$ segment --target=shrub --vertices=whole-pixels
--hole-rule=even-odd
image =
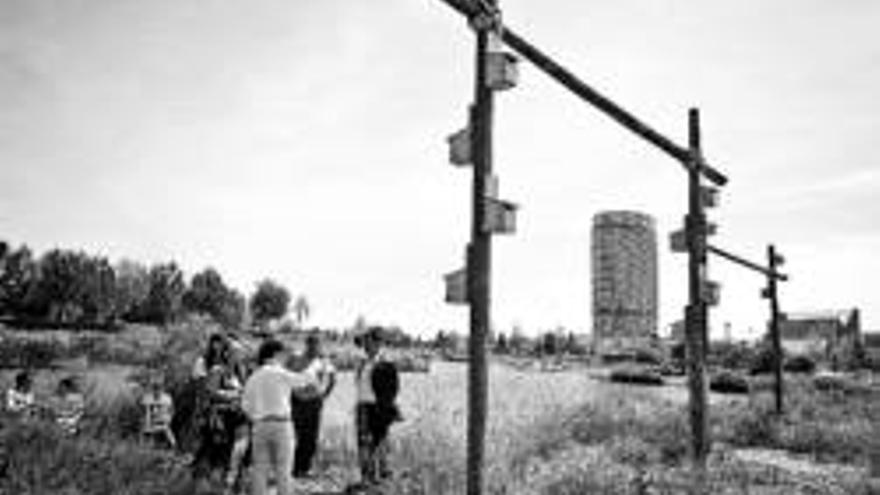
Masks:
[[[100,335],[81,335],[74,339],[70,348],[70,354],[76,356],[86,356],[90,362],[95,363],[137,365],[143,364],[151,358],[151,351],[144,349],[135,340],[127,341],[116,336]]]
[[[844,394],[859,393],[866,393],[870,391],[869,387],[861,384],[855,380],[844,375],[827,373],[822,373],[816,375],[812,380],[813,387],[818,391],[829,393],[840,393]]]
[[[665,363],[660,366],[659,371],[663,376],[684,376],[686,373],[684,366],[681,362],[674,361]]]
[[[773,351],[771,347],[765,345],[758,349],[758,350],[754,356],[750,368],[750,373],[753,375],[773,373],[775,360]]]
[[[726,394],[749,394],[749,385],[748,381],[744,376],[729,370],[724,370],[713,375],[710,379],[709,389],[714,392]]]
[[[664,384],[664,380],[661,374],[656,370],[652,368],[641,366],[623,366],[613,370],[610,375],[610,380],[613,382],[631,384],[660,386]]]
[[[41,340],[26,338],[8,337],[0,341],[0,366],[14,368],[47,368],[57,359],[64,357],[68,354],[65,346],[58,340]]]
[[[784,371],[792,373],[813,373],[816,367],[815,363],[810,357],[798,355],[800,356],[795,356],[785,361],[783,367]]]
[[[660,365],[662,362],[662,358],[660,357],[658,352],[648,349],[640,349],[635,350],[634,355],[634,361],[639,364],[656,365]]]
[[[88,401],[83,426],[83,434],[95,438],[113,441],[121,439],[133,439],[137,437],[141,428],[142,414],[137,397],[132,390],[124,393],[115,394],[111,396],[86,394]]]

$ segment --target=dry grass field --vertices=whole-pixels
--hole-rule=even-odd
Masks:
[[[681,382],[658,388],[616,384],[595,378],[594,371],[582,368],[556,372],[523,370],[497,363],[490,366],[489,421],[486,442],[486,477],[489,494],[556,495],[590,493],[627,494],[691,493],[693,486],[687,454],[686,391]],[[708,477],[709,493],[776,494],[872,494],[867,462],[871,441],[880,431],[880,395],[870,386],[847,391],[817,390],[806,377],[789,381],[789,411],[780,419],[769,413],[770,397],[764,390],[734,398],[712,395],[712,429],[715,440]],[[130,420],[135,386],[127,377],[137,369],[113,364],[80,368],[75,361],[66,368],[37,372],[37,395],[46,395],[61,374],[80,374],[88,397],[87,423],[80,438],[65,438],[43,425],[0,424],[0,494],[133,494],[195,494],[183,456],[138,445],[117,423]],[[392,428],[394,479],[383,489],[385,494],[464,494],[467,407],[466,364],[434,362],[429,373],[403,373],[400,404],[405,420]],[[340,373],[337,387],[325,406],[318,463],[319,479],[310,493],[336,494],[348,483],[357,479],[352,418],[354,393],[352,373]],[[0,373],[0,385],[9,385],[10,371]]]

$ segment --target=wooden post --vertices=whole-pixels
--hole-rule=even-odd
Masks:
[[[468,276],[470,287],[470,320],[467,451],[467,495],[481,495],[483,491],[484,477],[485,436],[488,400],[488,379],[486,345],[490,322],[491,232],[483,228],[487,212],[485,199],[486,183],[492,172],[492,134],[493,94],[486,82],[487,53],[490,34],[486,28],[478,26],[476,30],[476,49],[475,100],[472,117],[473,143],[473,205],[471,254],[468,264]],[[487,0],[492,7],[496,6],[495,0]]]
[[[771,274],[768,278],[768,286],[770,310],[770,331],[773,349],[774,381],[775,409],[777,414],[782,414],[784,401],[783,372],[783,353],[781,343],[781,337],[779,327],[779,311],[777,281],[775,276],[779,259],[775,249],[775,245],[770,244],[767,250],[768,260],[768,264]]]
[[[692,434],[692,454],[698,480],[702,481],[705,472],[707,455],[709,449],[705,360],[707,337],[707,306],[701,296],[701,289],[706,277],[706,221],[700,199],[700,181],[701,148],[699,114],[698,109],[689,109],[689,142],[691,161],[688,171],[689,179],[689,205],[686,223],[686,233],[688,241],[689,265],[689,303],[685,313],[686,328],[690,419]]]

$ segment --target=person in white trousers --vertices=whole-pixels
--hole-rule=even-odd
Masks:
[[[242,405],[252,424],[252,495],[265,495],[267,491],[267,481],[269,470],[273,470],[277,486],[277,495],[291,495],[291,475],[294,447],[294,432],[291,419],[290,393],[301,393],[306,396],[317,394],[318,380],[308,373],[299,373],[291,371],[283,366],[285,350],[283,344],[275,340],[268,340],[261,345],[258,354],[259,367],[248,379],[244,387],[243,400]]]

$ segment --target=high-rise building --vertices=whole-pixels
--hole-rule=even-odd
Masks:
[[[646,214],[632,211],[607,211],[596,214],[593,219],[592,242],[593,341],[596,351],[602,354],[620,352],[649,346],[657,332],[658,310],[658,256],[655,223],[652,217]]]

